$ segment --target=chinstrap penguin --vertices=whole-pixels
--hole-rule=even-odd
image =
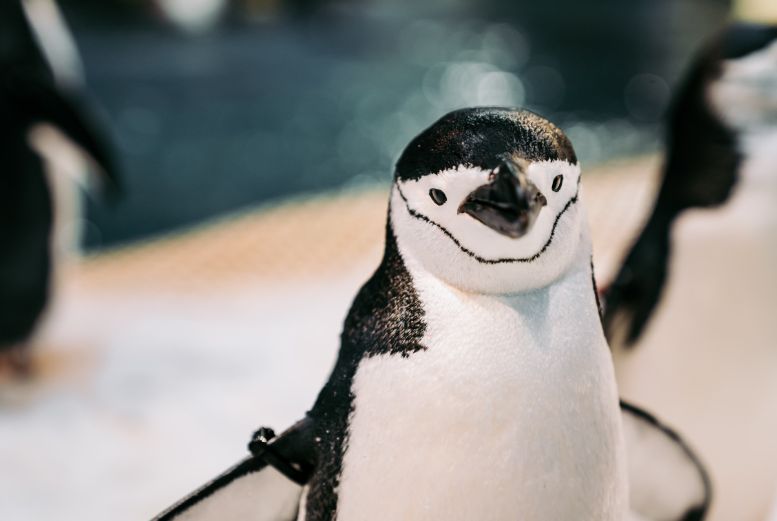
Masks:
[[[704,455],[707,467],[715,479],[716,498],[710,517],[716,519],[762,520],[773,498],[777,481],[777,406],[777,322],[773,321],[777,302],[777,156],[777,3],[764,1],[763,8],[771,10],[761,21],[731,23],[701,49],[674,98],[668,124],[668,139],[662,183],[651,215],[605,297],[607,335],[614,352],[621,395],[659,411],[687,436]]]
[[[592,273],[591,248],[580,192],[580,168],[570,141],[556,126],[532,113],[517,109],[477,108],[455,111],[443,117],[412,141],[398,160],[390,200],[383,261],[356,297],[343,328],[341,348],[334,370],[306,418],[274,441],[263,431],[252,444],[254,455],[160,515],[157,519],[238,519],[250,512],[256,519],[314,521],[397,520],[702,520],[709,500],[709,482],[697,459],[672,431],[641,410],[619,402],[610,354],[602,329]]]
[[[670,271],[672,244],[684,242],[683,233],[673,233],[675,223],[691,209],[709,209],[733,206],[737,200],[746,201],[752,192],[767,190],[777,194],[768,177],[774,178],[774,151],[777,147],[777,26],[741,22],[732,24],[706,44],[689,68],[673,99],[668,115],[665,159],[662,171],[662,182],[651,214],[606,293],[605,323],[608,337],[628,346],[636,343],[647,326],[661,298]],[[721,219],[720,212],[707,211],[692,216],[697,219]],[[732,265],[721,270],[715,284],[730,276],[730,270],[739,268]],[[768,221],[773,220],[774,211],[769,208],[758,218]]]
[[[57,82],[36,41],[36,37],[27,19],[21,1],[2,2],[0,9],[0,145],[0,275],[0,355],[15,371],[27,369],[28,361],[24,346],[37,325],[49,298],[55,253],[56,213],[54,191],[57,180],[51,178],[56,169],[56,160],[46,156],[45,140],[39,136],[61,136],[89,155],[107,177],[109,189],[117,187],[114,162],[103,138],[84,113],[68,88]]]

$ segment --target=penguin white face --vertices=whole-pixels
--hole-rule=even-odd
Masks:
[[[402,177],[403,158],[398,165],[398,173],[392,192],[390,218],[400,251],[406,259],[411,258],[421,264],[427,271],[454,286],[467,291],[509,294],[538,288],[549,284],[565,272],[575,258],[580,243],[582,215],[577,204],[579,191],[580,164],[567,158],[524,158],[517,149],[493,158],[494,167],[473,166],[465,163],[421,175]],[[520,116],[547,129],[550,124],[533,114],[522,112]],[[516,123],[515,111],[504,111],[497,115]],[[467,129],[456,138],[466,141],[471,132]],[[449,115],[426,132],[434,131]],[[479,138],[484,133],[475,125]],[[483,124],[494,122],[488,118]],[[531,140],[534,136],[523,136]]]
[[[708,95],[713,107],[726,123],[740,130],[764,128],[773,128],[777,123],[777,39],[770,44],[756,51],[735,59],[724,60],[721,65],[722,69],[721,75],[709,88]]]

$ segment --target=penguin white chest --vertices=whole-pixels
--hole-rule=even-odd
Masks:
[[[460,293],[434,279],[414,278],[425,313],[426,331],[422,343],[427,348],[406,358],[396,355],[372,356],[361,361],[352,385],[354,399],[338,494],[338,521],[375,520],[547,520],[551,519],[624,520],[626,491],[618,404],[611,361],[596,316],[589,273],[582,269],[550,287],[520,297],[506,298]]]

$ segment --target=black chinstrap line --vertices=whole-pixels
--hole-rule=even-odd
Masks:
[[[446,228],[432,220],[426,216],[410,208],[408,200],[404,195],[398,182],[395,183],[399,194],[405,204],[407,210],[410,215],[415,218],[430,224],[441,230],[460,250],[481,263],[486,264],[521,263],[529,263],[538,259],[547,249],[553,240],[557,226],[564,213],[578,201],[580,178],[578,180],[578,188],[574,196],[567,202],[565,206],[557,215],[554,221],[550,235],[547,241],[539,251],[530,257],[520,258],[510,258],[488,259],[482,257],[465,247]]]

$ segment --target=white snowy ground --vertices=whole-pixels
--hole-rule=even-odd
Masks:
[[[294,286],[274,287],[267,285],[221,288],[197,300],[144,288],[115,294],[109,289],[84,291],[75,284],[64,286],[60,304],[40,342],[38,381],[0,392],[0,520],[134,520],[147,518],[247,454],[245,447],[251,432],[263,424],[282,429],[301,417],[313,401],[333,362],[340,326],[348,305],[366,270],[356,270],[346,276]]]
[[[379,260],[386,195],[375,191],[302,201],[253,213],[187,233],[85,260],[65,270],[51,315],[35,346],[36,379],[23,383],[0,380],[0,520],[137,520],[151,517],[246,454],[245,445],[253,429],[265,424],[281,430],[298,419],[313,402],[334,361],[341,324],[352,297]],[[629,397],[649,406],[678,425],[712,467],[718,495],[712,521],[764,521],[776,483],[777,458],[770,460],[777,436],[777,399],[764,401],[777,386],[777,364],[754,371],[759,387],[736,388],[743,382],[719,380],[736,368],[736,350],[724,349],[725,357],[710,357],[716,350],[693,345],[685,349],[659,348],[619,360],[619,374]],[[585,198],[592,224],[598,272],[609,275],[648,205],[656,162],[650,159],[609,166],[585,177]],[[717,417],[716,405],[705,404],[705,395],[723,404]],[[709,394],[710,389],[727,386],[736,392]],[[683,405],[702,408],[693,415]],[[744,407],[736,402],[739,398],[752,400]],[[761,430],[743,435],[743,427]],[[749,362],[757,368],[764,358]],[[690,280],[697,276],[689,265]]]

